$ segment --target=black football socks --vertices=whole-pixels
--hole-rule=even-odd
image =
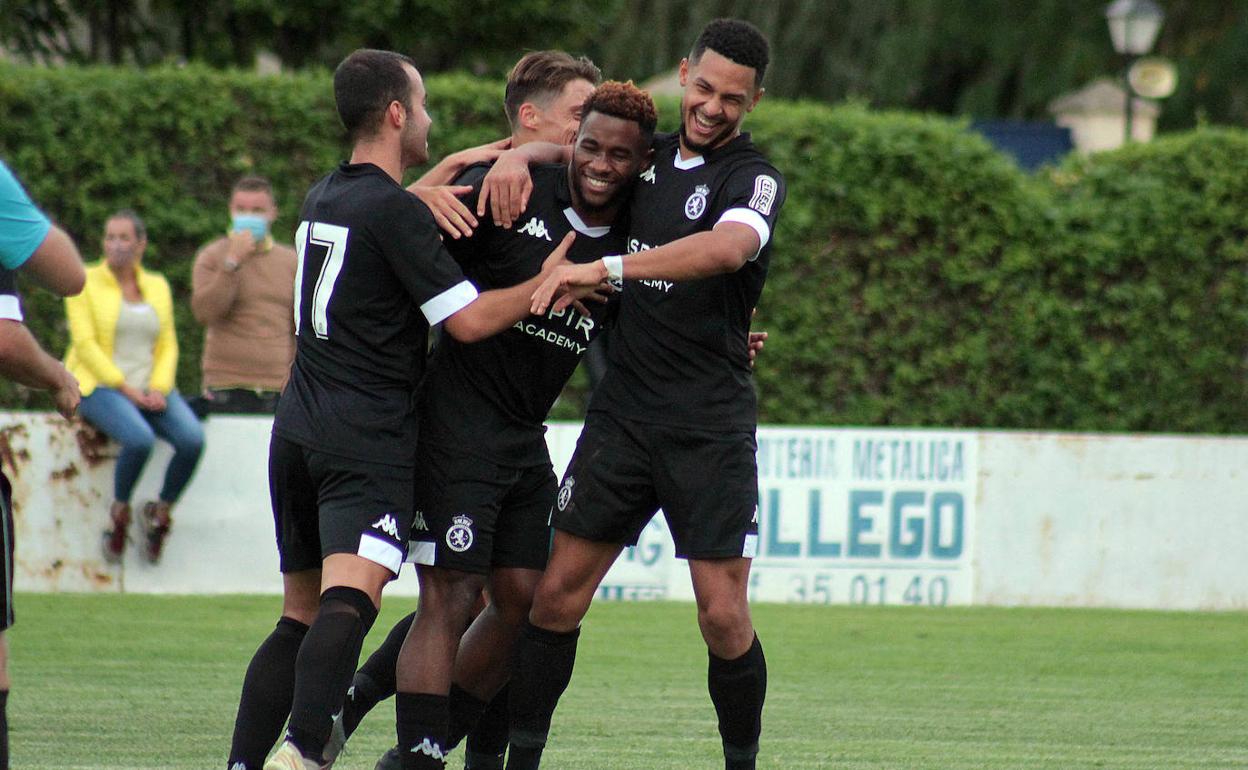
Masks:
[[[509,710],[510,716],[510,746],[506,766],[506,770],[537,770],[547,738],[553,714],[559,699],[571,680],[580,628],[564,633],[539,628],[526,621],[517,645],[515,668],[510,686]]]
[[[396,671],[399,652],[415,617],[414,611],[402,619],[390,630],[383,642],[370,656],[355,675],[343,707],[343,726],[347,736],[351,735],[365,716],[379,703],[396,693]]]
[[[289,617],[282,617],[274,629],[256,651],[247,669],[237,714],[227,768],[231,770],[260,770],[268,753],[277,741],[290,712],[294,689],[295,663],[301,644],[308,630],[308,626]]]
[[[723,659],[709,653],[708,678],[708,690],[718,716],[719,729],[723,743],[726,770],[754,770],[761,727],[761,718],[766,690],[766,662],[760,642],[756,635],[750,648],[741,656],[732,660]]]
[[[449,730],[449,696],[431,694],[398,692],[396,696],[396,727],[403,770],[440,770],[446,766],[445,755],[449,748],[447,744],[447,734]]]
[[[321,595],[318,613],[300,648],[295,667],[296,678],[287,737],[306,757],[318,759],[332,729],[332,715],[339,711],[355,670],[364,638],[376,618],[377,610],[368,595],[355,588],[336,586],[328,589]]]
[[[7,712],[7,702],[9,694],[9,690],[0,690],[0,770],[9,770],[9,750]]]
[[[507,749],[509,725],[508,714],[509,685],[505,685],[488,705],[469,732],[465,746],[465,770],[504,770],[503,759]],[[452,735],[455,727],[453,716]],[[456,700],[452,691],[452,703]],[[455,710],[454,705],[451,712],[454,716]]]

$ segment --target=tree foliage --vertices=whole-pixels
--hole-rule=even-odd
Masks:
[[[150,65],[170,61],[199,61],[215,66],[252,66],[259,51],[273,52],[287,67],[332,66],[347,52],[361,46],[388,48],[413,54],[427,71],[459,70],[501,75],[523,50],[556,47],[593,56],[611,77],[641,80],[674,68],[707,20],[723,15],[751,19],[770,36],[776,53],[767,85],[775,96],[833,101],[858,100],[880,108],[900,108],[985,119],[1004,118],[1048,119],[1047,105],[1056,97],[1122,68],[1109,40],[1102,1],[1054,0],[1014,3],[971,0],[575,0],[359,0],[353,2],[261,0],[0,0],[0,44],[26,60]],[[1204,122],[1248,124],[1248,0],[1159,0],[1168,14],[1155,52],[1177,63],[1180,89],[1163,105],[1162,127],[1188,127]]]
[[[1111,46],[1102,4],[1078,0],[1039,0],[1027,3],[985,2],[978,0],[778,0],[766,3],[740,0],[626,0],[600,55],[606,72],[639,79],[670,69],[689,49],[701,26],[715,16],[734,16],[754,21],[770,37],[775,54],[767,85],[775,95],[838,101],[854,99],[882,108],[900,108],[982,118],[1048,119],[1047,105],[1057,96],[1082,86],[1096,77],[1119,72],[1122,65]],[[1241,0],[1159,0],[1168,15],[1154,53],[1174,59],[1180,70],[1179,92],[1164,105],[1163,122],[1170,127],[1192,126],[1200,119],[1239,124],[1248,123],[1248,83],[1241,74],[1248,70],[1248,4]]]
[[[1091,158],[1076,158],[1034,177],[1023,173],[962,124],[930,116],[768,99],[746,124],[788,181],[789,196],[776,230],[771,271],[755,325],[773,333],[756,371],[762,419],[775,423],[948,426],[1047,429],[1248,432],[1248,131],[1201,129]],[[0,151],[42,206],[75,236],[89,259],[97,258],[100,227],[110,211],[132,206],[149,221],[149,265],[167,274],[175,292],[180,345],[179,387],[198,391],[201,333],[188,308],[190,265],[196,249],[225,230],[228,187],[242,173],[260,173],[274,180],[281,214],[274,232],[293,233],[302,194],[346,154],[326,72],[272,78],[195,66],[180,68],[22,68],[0,64]],[[456,74],[428,78],[433,156],[504,135],[500,83]],[[63,306],[43,291],[27,293],[27,321],[51,351],[65,350]],[[566,391],[557,417],[575,417],[584,401],[583,379]],[[7,406],[45,405],[41,398],[3,383],[0,402]],[[676,102],[661,101],[664,125],[675,124]]]
[[[0,15],[0,42],[30,60],[147,65],[173,61],[200,61],[216,66],[250,66],[261,49],[276,54],[285,65],[298,68],[316,65],[331,67],[354,48],[369,47],[399,50],[414,56],[429,71],[460,69],[482,72],[509,66],[523,49],[558,45],[581,51],[602,32],[618,0],[509,0],[506,4],[489,0],[359,0],[349,3],[315,0],[294,3],[283,0],[202,0],[193,3],[161,0],[3,0],[7,11]]]

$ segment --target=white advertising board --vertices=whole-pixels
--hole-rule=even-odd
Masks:
[[[1248,526],[1244,526],[1248,437],[1175,436],[767,427],[758,429],[760,539],[749,592],[755,601],[924,605],[974,604],[1248,610]],[[99,545],[111,494],[115,446],[93,442],[90,433],[47,413],[0,413],[0,459],[13,483],[18,591],[110,591],[152,593],[281,593],[267,485],[268,420],[245,417],[213,417],[206,422],[206,452],[175,513],[175,524],[163,560],[155,566],[142,560],[137,536],[121,565],[104,563]],[[693,599],[686,564],[676,559],[662,516],[657,516],[608,574],[599,595],[605,600]],[[552,424],[547,440],[559,475],[573,452],[580,424]],[[154,497],[171,453],[159,442],[135,492],[136,503]],[[415,577],[407,566],[386,595],[405,598],[416,593]]]

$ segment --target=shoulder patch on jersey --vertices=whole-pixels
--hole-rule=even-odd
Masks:
[[[647,182],[653,185],[656,181],[656,168],[652,165],[642,172],[639,175],[640,180]]]
[[[761,174],[756,177],[753,194],[747,205],[765,216],[769,216],[775,200],[777,189],[777,182],[771,175]]]

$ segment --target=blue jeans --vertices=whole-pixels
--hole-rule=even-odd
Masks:
[[[116,466],[114,482],[114,500],[129,502],[134,487],[151,453],[157,435],[169,442],[176,451],[167,468],[160,496],[161,500],[171,503],[175,502],[190,479],[202,452],[204,436],[202,427],[186,402],[175,389],[166,397],[167,409],[160,413],[141,410],[118,391],[107,387],[98,387],[80,401],[79,414],[96,428],[122,445]]]

